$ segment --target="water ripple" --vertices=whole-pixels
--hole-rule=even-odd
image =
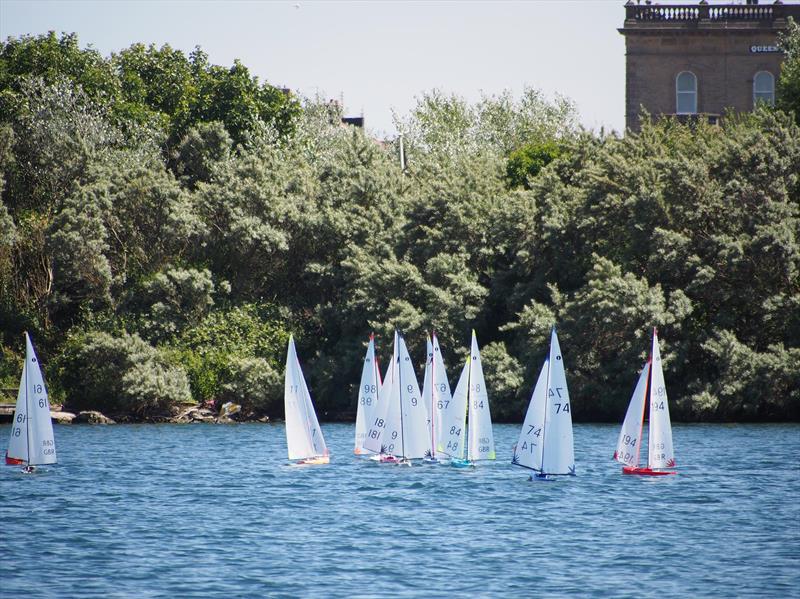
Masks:
[[[324,425],[333,456],[331,466],[300,468],[286,464],[283,426],[251,424],[234,426],[180,425],[56,428],[61,464],[36,476],[21,475],[18,468],[0,469],[0,597],[334,597],[527,596],[644,597],[796,597],[800,588],[800,475],[796,456],[800,453],[800,426],[675,426],[674,437],[681,465],[680,476],[650,479],[624,476],[608,456],[618,433],[617,426],[577,425],[575,431],[578,477],[549,484],[529,482],[526,472],[507,464],[518,427],[497,425],[495,434],[500,461],[467,470],[429,464],[402,467],[381,465],[351,455],[352,425]],[[8,437],[8,426],[2,426],[0,439]]]

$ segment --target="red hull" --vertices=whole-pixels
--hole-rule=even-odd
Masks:
[[[17,459],[6,455],[5,457],[5,461],[6,465],[21,465],[25,463],[25,461],[21,459]]]
[[[623,466],[622,473],[626,475],[660,476],[678,474],[674,471],[654,470],[650,468],[642,467],[633,467]]]

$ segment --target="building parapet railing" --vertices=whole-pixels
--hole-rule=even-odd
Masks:
[[[763,5],[709,5],[705,3],[695,4],[655,5],[646,4],[642,5],[634,4],[629,1],[626,5],[626,20],[642,22],[694,22],[702,20],[717,21],[771,21],[793,15],[796,19],[800,13],[800,6],[789,6],[781,4]]]

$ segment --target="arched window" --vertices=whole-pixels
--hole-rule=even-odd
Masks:
[[[763,102],[771,106],[774,105],[775,98],[774,87],[775,89],[774,76],[769,71],[760,71],[755,74],[753,81],[753,102],[754,108],[759,102]]]
[[[677,75],[676,80],[676,114],[695,114],[697,111],[697,78],[692,72],[684,71]]]

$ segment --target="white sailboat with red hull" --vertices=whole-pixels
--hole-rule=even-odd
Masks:
[[[24,465],[27,472],[32,472],[37,465],[55,464],[57,460],[48,396],[36,354],[29,336],[25,332],[26,353],[10,437],[5,459],[7,465]]]
[[[675,470],[668,470],[676,466],[668,404],[656,329],[654,328],[651,354],[650,358],[643,368],[630,402],[614,454],[613,458],[623,464],[623,474],[657,476],[676,474]],[[647,466],[640,466],[640,458],[645,410],[649,404],[648,453]]]

